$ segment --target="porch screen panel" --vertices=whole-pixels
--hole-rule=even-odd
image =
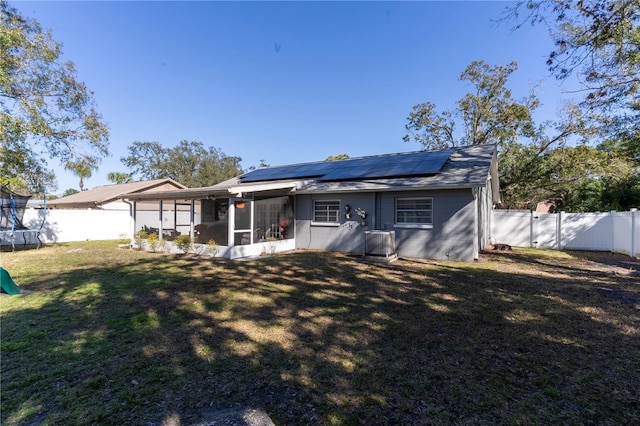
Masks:
[[[257,200],[255,202],[254,222],[255,238],[255,242],[259,242],[271,240],[278,240],[292,238],[292,236],[288,229],[293,222],[293,216],[289,198],[288,196]]]

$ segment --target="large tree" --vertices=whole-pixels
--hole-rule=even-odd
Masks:
[[[460,76],[460,80],[470,82],[473,87],[473,92],[466,95],[457,102],[457,109],[438,112],[436,105],[430,102],[415,105],[408,118],[408,123],[405,127],[407,133],[404,137],[405,141],[414,141],[421,144],[427,149],[431,149],[480,144],[514,142],[520,135],[531,136],[535,131],[530,113],[540,104],[533,93],[518,101],[514,99],[506,84],[510,75],[518,69],[515,62],[505,65],[491,66],[482,61],[473,61]]]
[[[594,124],[605,136],[636,135],[640,133],[640,0],[563,0],[547,1],[523,0],[507,12],[508,19],[515,19],[518,27],[526,23],[548,25],[555,47],[548,55],[547,64],[551,72],[559,79],[563,80],[573,75],[580,84],[579,92],[583,95],[581,105],[585,111],[585,116],[591,116]]]
[[[567,146],[566,141],[573,136],[589,137],[583,110],[573,105],[566,108],[564,114],[555,122],[548,121],[538,125],[533,122],[531,114],[539,103],[533,94],[519,102],[514,100],[507,85],[509,75],[516,70],[515,64],[491,67],[482,62],[474,62],[461,74],[461,79],[471,82],[474,90],[457,102],[457,110],[437,112],[435,105],[429,102],[415,106],[408,119],[406,140],[415,140],[427,148],[440,148],[491,143],[498,143],[500,156],[499,167],[503,207],[534,208],[540,201],[553,201],[558,209],[571,210],[627,207],[629,200],[633,200],[634,192],[613,191],[624,186],[624,182],[636,182],[632,158],[614,150],[597,149],[588,145]],[[633,151],[634,144],[629,142],[622,145]]]
[[[561,146],[543,152],[534,144],[513,143],[508,145],[507,150],[501,153],[500,170],[501,193],[505,207],[516,208],[535,208],[538,202],[552,201],[556,210],[573,211],[603,211],[629,208],[637,198],[637,189],[625,188],[625,182],[630,182],[634,179],[633,162],[619,151],[608,151],[587,145]]]
[[[73,63],[62,59],[61,43],[54,40],[50,32],[43,29],[36,20],[23,16],[5,1],[0,1],[0,159],[0,183],[26,187],[53,186],[53,174],[48,168],[46,159],[55,158],[62,164],[75,164],[88,161],[95,163],[108,154],[108,133],[106,125],[94,105],[93,93],[79,80]]]
[[[227,156],[219,149],[215,147],[206,148],[201,142],[183,140],[175,148],[164,148],[157,142],[135,142],[128,147],[129,156],[121,158],[122,163],[129,168],[132,175],[144,179],[171,178],[188,187],[197,187],[210,186],[243,173],[240,167],[241,158]]]

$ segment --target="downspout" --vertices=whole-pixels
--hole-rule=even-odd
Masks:
[[[159,231],[158,229],[159,236],[159,240],[163,240],[163,200],[159,200]]]
[[[478,199],[479,187],[472,187],[473,203],[473,208],[474,212],[473,213],[474,217],[473,236],[473,260],[476,261],[479,259],[479,226],[478,203]]]
[[[130,227],[129,231],[130,235],[129,237],[132,242],[134,239],[136,223],[136,201],[130,202],[126,200],[123,197],[122,202],[128,205],[129,205],[130,221]]]

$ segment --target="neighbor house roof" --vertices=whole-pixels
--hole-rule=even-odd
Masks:
[[[497,150],[495,145],[477,145],[443,150],[421,151],[353,158],[343,160],[306,163],[260,168],[209,187],[172,191],[166,191],[150,194],[136,194],[125,198],[138,200],[149,199],[191,199],[230,196],[241,196],[241,194],[284,190],[297,193],[332,193],[362,191],[387,191],[484,187],[490,179],[494,196],[494,203],[499,201],[499,193],[497,163]]]
[[[112,202],[117,201],[124,196],[133,194],[167,190],[171,187],[181,190],[187,189],[185,186],[169,178],[160,179],[128,183],[101,186],[96,188],[46,202],[48,207],[57,208],[98,208],[102,205]]]

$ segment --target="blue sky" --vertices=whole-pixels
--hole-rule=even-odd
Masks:
[[[195,140],[221,149],[226,155],[242,157],[242,167],[257,166],[262,159],[271,165],[323,160],[329,155],[348,153],[351,157],[418,150],[420,145],[401,141],[411,106],[430,100],[441,110],[451,108],[471,87],[457,77],[475,59],[494,65],[517,61],[520,67],[508,84],[517,99],[526,96],[534,85],[543,104],[536,115],[538,120],[553,119],[565,97],[562,86],[549,75],[544,63],[552,45],[546,28],[528,26],[513,33],[511,23],[495,24],[510,2],[90,2],[13,2],[24,15],[36,18],[63,46],[64,58],[75,62],[79,78],[93,91],[98,108],[110,129],[110,155],[85,185],[90,188],[109,183],[105,176],[111,171],[127,171],[120,161],[133,141],[156,141],[169,148],[184,140]],[[76,188],[78,179],[51,160],[58,179],[58,194],[71,187]]]

